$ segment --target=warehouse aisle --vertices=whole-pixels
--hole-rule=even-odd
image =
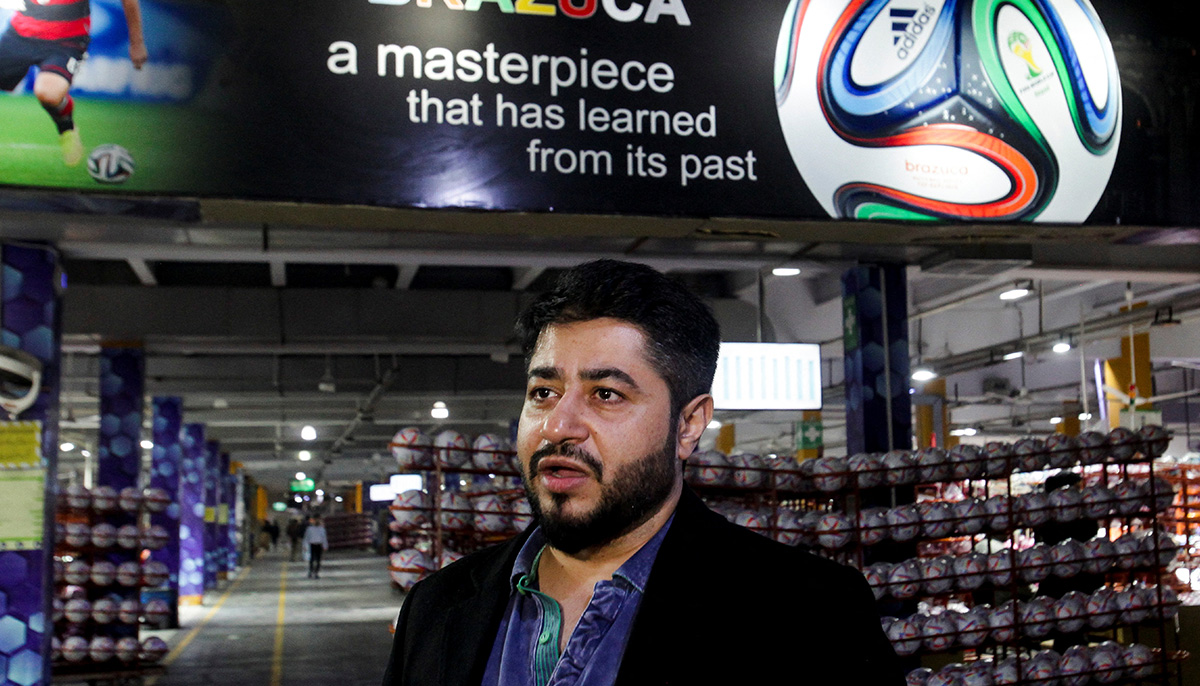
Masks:
[[[320,579],[307,579],[305,562],[286,562],[286,553],[278,551],[264,554],[216,593],[210,593],[202,607],[181,608],[180,630],[142,633],[162,636],[170,646],[166,674],[147,681],[148,686],[195,686],[213,684],[241,684],[270,686],[379,685],[390,646],[389,625],[399,608],[402,597],[390,589],[384,557],[361,551],[331,551],[326,557]]]

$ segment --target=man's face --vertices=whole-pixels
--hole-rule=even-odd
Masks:
[[[530,362],[525,403],[520,420],[517,447],[530,504],[552,546],[570,553],[609,542],[637,527],[659,511],[679,481],[676,419],[671,416],[669,387],[649,363],[644,335],[638,328],[621,320],[605,318],[549,326],[542,332]]]

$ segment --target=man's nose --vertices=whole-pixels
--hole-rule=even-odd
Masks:
[[[585,399],[578,393],[568,391],[562,395],[549,412],[545,415],[542,426],[542,438],[551,443],[574,442],[580,442],[586,439],[588,435],[588,430],[583,415],[585,408]]]

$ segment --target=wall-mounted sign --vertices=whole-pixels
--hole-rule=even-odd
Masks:
[[[223,4],[143,0],[149,60],[137,71],[127,55],[127,29],[119,0],[92,0],[92,46],[76,77],[74,121],[91,160],[65,167],[53,124],[24,79],[13,98],[0,98],[0,184],[412,207],[657,215],[977,221],[1113,222],[1172,223],[1152,206],[1139,218],[1134,203],[1103,200],[1141,194],[1142,184],[1158,184],[1178,224],[1200,215],[1186,179],[1166,180],[1200,166],[1163,159],[1164,141],[1143,135],[1122,136],[1124,98],[1109,31],[1137,34],[1122,0],[1040,0],[930,0],[758,0],[749,3],[694,0],[265,0],[238,7],[236,24]],[[1138,97],[1154,99],[1155,77],[1134,75]],[[1174,116],[1177,108],[1138,102],[1136,110]],[[1171,11],[1149,4],[1137,5],[1137,13]],[[0,11],[0,22],[16,21],[20,13]]]
[[[315,491],[315,485],[314,480],[310,478],[294,480],[289,481],[289,491],[297,493],[306,493]]]
[[[722,343],[713,388],[716,409],[773,410],[812,410],[821,408],[820,345],[814,344],[739,343]]]

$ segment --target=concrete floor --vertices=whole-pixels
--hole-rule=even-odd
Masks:
[[[142,632],[143,636],[158,635],[167,641],[172,650],[164,661],[166,674],[146,680],[146,686],[189,686],[239,684],[271,686],[380,685],[390,647],[389,625],[401,606],[402,596],[390,588],[386,558],[362,551],[332,551],[325,557],[320,579],[306,579],[306,562],[287,562],[283,550],[265,553],[206,598],[203,606],[181,607],[180,630]]]

